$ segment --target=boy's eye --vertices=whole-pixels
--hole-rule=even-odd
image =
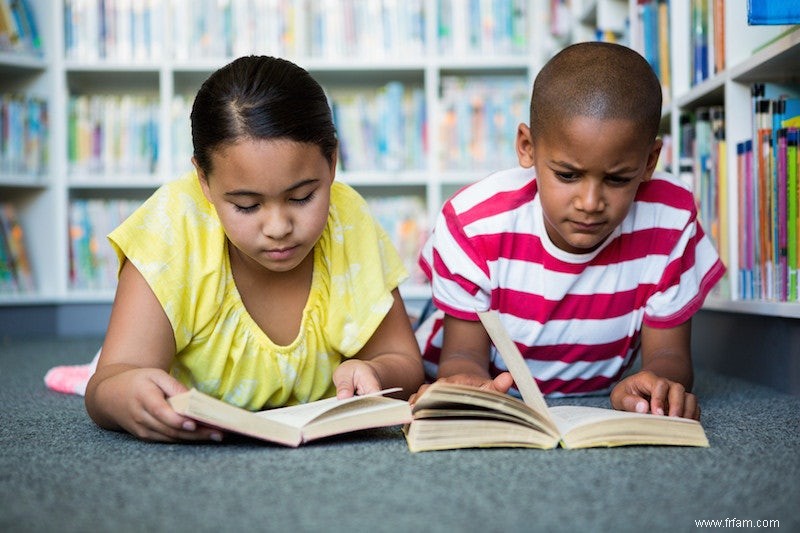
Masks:
[[[605,178],[611,185],[624,186],[631,182],[632,178],[617,176],[609,176]]]
[[[575,179],[576,178],[576,174],[572,172],[562,172],[556,171],[554,172],[558,179],[564,181],[570,181]]]
[[[258,204],[254,204],[249,206],[243,206],[235,204],[234,205],[235,209],[239,212],[245,213],[249,213],[254,211],[258,208]]]

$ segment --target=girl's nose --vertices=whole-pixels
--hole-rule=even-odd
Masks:
[[[262,233],[267,237],[274,240],[280,240],[286,237],[292,230],[292,224],[290,218],[283,213],[280,209],[267,209],[262,220]]]

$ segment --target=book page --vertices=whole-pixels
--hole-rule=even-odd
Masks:
[[[497,312],[492,310],[484,312],[478,312],[479,317],[503,360],[508,368],[525,403],[544,417],[555,427],[555,425],[549,415],[548,407],[540,390],[516,345],[506,331],[500,320]]]
[[[332,409],[349,404],[356,404],[366,398],[374,396],[381,396],[402,390],[399,388],[392,388],[372,393],[343,399],[331,398],[323,399],[308,403],[262,411],[256,413],[259,417],[275,421],[295,427],[301,428]]]

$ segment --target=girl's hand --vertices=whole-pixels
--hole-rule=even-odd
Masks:
[[[333,382],[337,390],[337,398],[347,398],[356,395],[361,395],[382,390],[381,382],[377,373],[373,367],[369,362],[358,359],[350,359],[340,364],[335,370],[333,374]]]
[[[121,428],[141,439],[160,442],[167,442],[208,440],[221,441],[222,433],[218,430],[199,425],[198,423],[175,412],[167,401],[168,397],[185,391],[186,387],[161,369],[148,368],[142,369],[137,368],[124,371],[105,380],[98,387],[98,394],[103,395],[107,403],[107,408]]]
[[[641,413],[675,416],[700,420],[700,409],[695,395],[687,391],[682,384],[660,377],[649,371],[641,371],[626,378],[617,384],[612,391],[610,396],[612,407],[616,409]]]

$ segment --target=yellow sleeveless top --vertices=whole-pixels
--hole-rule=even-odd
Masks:
[[[312,285],[297,338],[286,347],[273,343],[247,312],[232,277],[226,237],[213,205],[204,197],[195,172],[164,185],[108,236],[122,265],[124,258],[132,262],[146,279],[164,309],[175,333],[176,353],[171,370],[172,375],[187,386],[194,387],[233,404],[253,410],[308,402],[335,394],[331,373],[344,358],[354,356],[369,340],[393,304],[392,292],[408,274],[386,233],[370,215],[365,200],[348,185],[333,182],[328,223],[315,249]]]

